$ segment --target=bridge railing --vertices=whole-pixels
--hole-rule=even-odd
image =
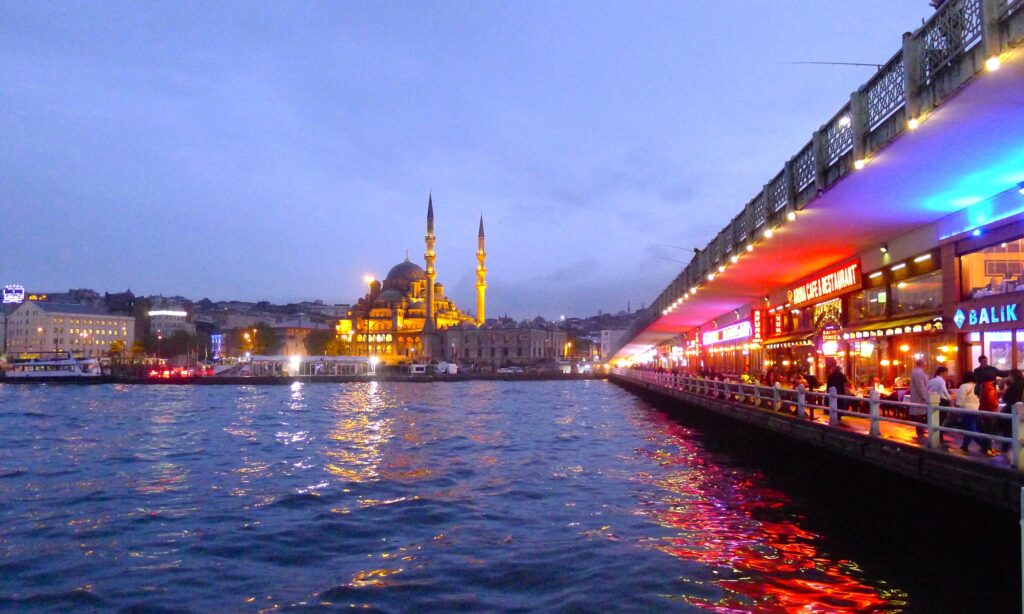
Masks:
[[[985,411],[882,399],[877,390],[871,389],[868,397],[837,394],[834,387],[825,392],[808,390],[801,385],[794,389],[712,379],[662,372],[616,368],[612,374],[631,380],[671,390],[675,390],[731,402],[756,409],[779,412],[821,423],[820,417],[827,417],[827,426],[838,427],[843,417],[867,419],[867,437],[892,439],[883,433],[883,424],[910,426],[920,431],[921,446],[940,451],[945,449],[943,435],[960,435],[986,441],[986,447],[995,449],[996,444],[1007,444],[1008,464],[1024,472],[1024,403],[1015,403],[1010,413]],[[970,431],[950,424],[952,416],[976,418],[976,424],[989,426],[985,432]]]
[[[918,119],[937,106],[983,69],[984,61],[1019,43],[1024,34],[1023,0],[947,0],[917,31],[904,35],[902,47],[825,123],[813,133],[811,141],[788,160],[781,169],[695,257],[679,276],[699,287],[736,256],[763,237],[766,230],[786,222],[788,212],[802,210],[823,192],[909,128],[908,122]],[[651,324],[674,308],[689,288],[670,283],[631,326],[612,353],[618,352]]]

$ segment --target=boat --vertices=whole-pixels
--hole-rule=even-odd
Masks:
[[[99,361],[94,358],[77,359],[69,354],[65,357],[58,357],[47,359],[32,359],[24,361],[16,361],[7,365],[4,377],[8,380],[27,380],[34,379],[57,380],[76,380],[86,378],[101,378],[101,369]]]

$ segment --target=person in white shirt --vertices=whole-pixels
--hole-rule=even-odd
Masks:
[[[927,382],[926,389],[929,399],[929,404],[934,405],[949,406],[951,399],[947,384],[945,377],[948,372],[948,368],[944,366],[940,366],[936,369],[934,377]]]

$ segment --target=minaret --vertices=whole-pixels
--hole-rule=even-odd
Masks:
[[[434,234],[434,216],[432,204],[432,193],[428,197],[427,228],[427,232],[425,237],[426,249],[424,256],[426,265],[427,290],[426,321],[424,327],[424,332],[431,332],[436,330],[435,310],[435,287],[436,277],[435,262],[436,258],[435,247],[436,238]]]
[[[476,282],[477,296],[477,327],[482,326],[485,321],[485,310],[486,272],[485,261],[486,257],[485,248],[485,236],[482,216],[481,214],[478,233],[478,246],[477,255],[478,265],[476,269],[477,283]]]

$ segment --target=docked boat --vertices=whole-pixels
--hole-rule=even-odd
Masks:
[[[101,376],[101,369],[99,361],[95,358],[77,359],[69,355],[63,358],[41,359],[34,359],[10,363],[5,370],[5,378],[11,380],[43,379],[48,380],[55,380],[89,378],[97,378]]]

